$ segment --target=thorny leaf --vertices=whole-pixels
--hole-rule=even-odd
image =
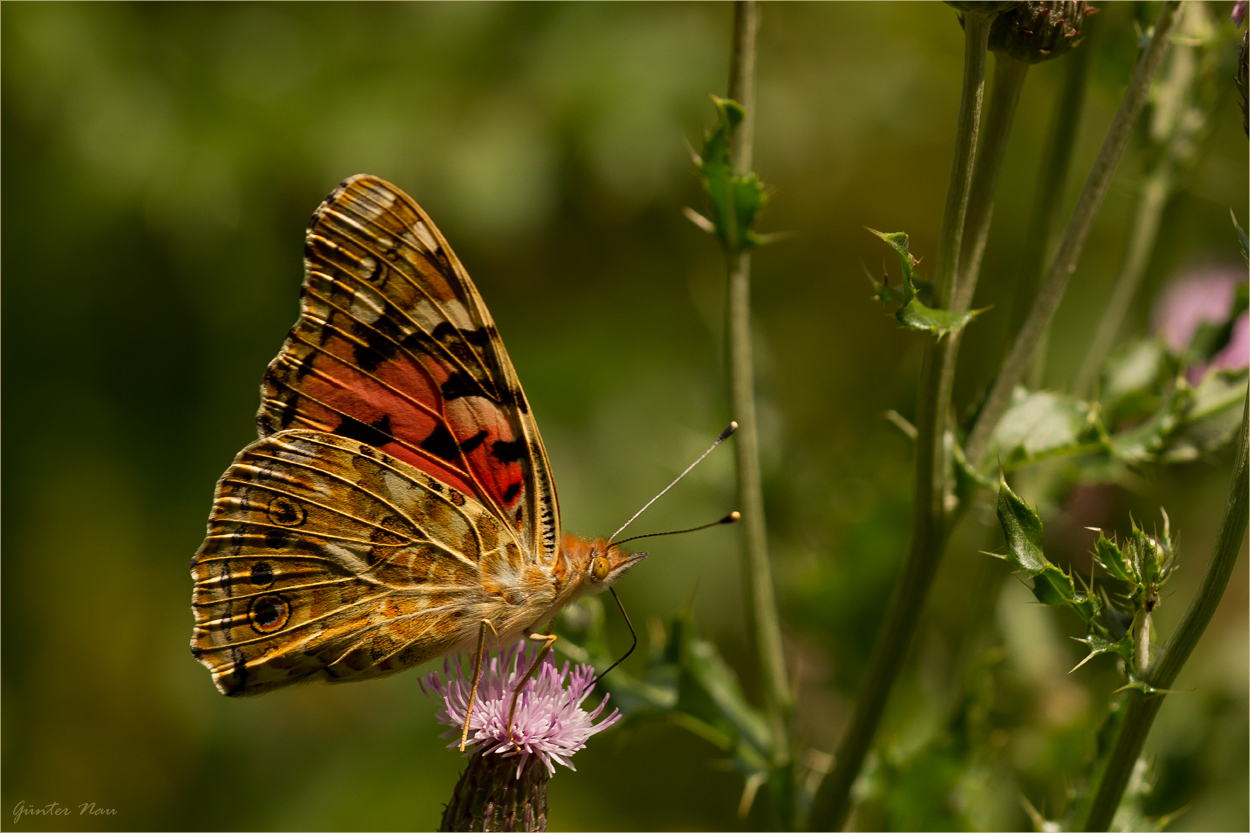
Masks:
[[[711,204],[711,225],[728,253],[733,256],[764,241],[753,230],[756,213],[766,200],[765,190],[754,171],[742,174],[735,171],[731,154],[732,135],[744,117],[744,110],[737,102],[710,95],[717,110],[718,122],[705,139],[702,155],[694,160]]]
[[[1001,476],[996,509],[1008,546],[1007,560],[1018,570],[1028,573],[1033,579],[1032,592],[1039,602],[1048,605],[1069,606],[1088,623],[1097,612],[1099,606],[1096,599],[1077,591],[1072,576],[1048,561],[1042,550],[1042,524],[1039,516],[1011,490]]]
[[[924,305],[917,297],[919,281],[915,278],[913,268],[919,262],[909,253],[909,237],[903,232],[888,233],[866,229],[889,245],[898,253],[902,270],[902,292],[893,289],[886,283],[873,282],[877,292],[876,296],[883,304],[897,302],[901,304],[893,313],[896,319],[908,328],[929,331],[938,338],[961,329],[983,310],[976,310],[958,314]]]

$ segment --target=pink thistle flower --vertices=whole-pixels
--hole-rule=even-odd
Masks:
[[[1232,309],[1237,282],[1245,277],[1237,270],[1217,268],[1197,271],[1171,282],[1165,289],[1155,304],[1152,317],[1153,329],[1162,336],[1169,349],[1179,354],[1188,347],[1200,324],[1205,323],[1219,324],[1226,321]]]
[[[1244,270],[1218,267],[1195,271],[1170,283],[1156,301],[1152,316],[1152,328],[1174,354],[1185,354],[1202,324],[1220,325],[1227,321],[1232,312],[1238,283],[1245,280]],[[1186,375],[1191,384],[1197,384],[1210,367],[1238,368],[1247,366],[1247,349],[1243,325],[1239,320],[1234,326],[1231,341],[1210,363],[1194,364],[1188,368]]]
[[[1210,367],[1215,368],[1240,369],[1250,365],[1250,312],[1243,311],[1236,320],[1233,325],[1228,344],[1213,358]]]
[[[568,661],[559,672],[550,653],[520,692],[509,734],[508,719],[516,684],[531,666],[536,651],[521,643],[485,660],[469,725],[468,745],[482,744],[478,752],[518,758],[517,779],[531,757],[539,758],[552,776],[556,762],[575,770],[570,757],[584,746],[588,738],[621,720],[619,709],[595,724],[607,704],[610,694],[591,712],[580,707],[593,690],[594,668],[582,663],[571,669]],[[443,700],[435,719],[452,728],[442,736],[455,738],[447,748],[458,747],[472,685],[472,663],[457,662],[455,666],[445,658],[443,674],[431,673],[422,682],[422,688],[431,698]]]

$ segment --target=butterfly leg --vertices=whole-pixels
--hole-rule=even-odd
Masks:
[[[507,728],[508,735],[515,748],[520,748],[512,734],[512,724],[520,693],[525,684],[535,675],[540,665],[552,648],[557,636],[548,632],[540,634],[527,634],[529,639],[544,642],[528,671],[515,687],[508,715]]]
[[[491,622],[484,618],[480,623],[478,644],[475,656],[473,678],[468,706],[466,712],[459,749],[462,753],[465,750],[471,717],[476,698],[477,691],[482,671],[482,665],[485,649],[486,630],[488,626],[498,638],[498,633]]]

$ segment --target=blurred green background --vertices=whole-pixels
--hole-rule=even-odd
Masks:
[[[391,829],[435,827],[462,764],[441,738],[415,672],[355,686],[312,685],[240,702],[223,698],[190,654],[190,557],[201,541],[215,480],[254,433],[259,380],[296,316],[304,226],[317,203],[346,175],[376,173],[410,192],[438,223],[489,303],[539,420],[559,485],[566,528],[582,534],[608,534],[690,460],[729,420],[723,358],[723,269],[716,245],[680,213],[703,202],[688,153],[714,115],[706,93],[725,94],[732,20],[729,4],[3,4],[1,15],[4,468],[2,823],[13,829]],[[902,331],[872,300],[862,264],[878,270],[888,250],[861,226],[910,233],[913,252],[931,264],[949,170],[964,41],[953,10],[938,3],[767,3],[762,14],[756,162],[775,194],[761,229],[795,234],[754,257],[757,367],[766,495],[781,611],[807,745],[830,753],[836,744],[908,538],[912,448],[881,411],[912,415],[922,336]],[[1092,750],[1092,734],[1118,681],[1110,659],[1064,674],[1081,657],[1075,623],[1040,607],[1010,578],[999,602],[970,603],[1004,565],[978,553],[1000,545],[991,513],[974,511],[953,541],[881,736],[889,813],[862,822],[900,827],[1028,827],[1018,795],[1054,813]],[[1159,785],[1148,809],[1161,814],[1187,805],[1175,829],[1248,828],[1247,574],[1244,554],[1219,614],[1166,703],[1148,743]],[[764,823],[735,816],[742,785],[714,747],[672,724],[647,724],[601,735],[551,782],[552,829],[727,829]],[[1230,78],[1182,191],[1172,201],[1127,336],[1147,331],[1150,298],[1182,269],[1212,262],[1242,268],[1228,209],[1247,222],[1247,146]],[[663,541],[619,589],[636,623],[668,618],[692,597],[696,622],[758,693],[740,606],[738,532],[721,529]],[[1161,634],[1171,632],[1202,571],[1227,488],[1227,459],[1146,471],[1135,489],[1105,489],[1091,523],[1126,531],[1130,512],[1152,524],[1163,504],[1180,534],[1183,568],[1155,617]],[[1029,219],[1037,162],[1064,67],[1056,60],[1031,71],[1007,156],[977,307],[998,301]],[[1051,378],[1070,377],[1122,258],[1142,161],[1131,146],[1120,165],[1055,325]],[[1134,4],[1109,4],[1088,47],[1097,50],[1069,191],[1074,200],[1124,88],[1135,52]],[[732,454],[719,452],[647,514],[639,533],[711,521],[733,507]],[[950,795],[939,790],[948,718],[963,697],[984,716],[981,760]],[[969,331],[955,401],[967,403],[1001,357],[1003,330],[992,309]],[[995,649],[968,660],[969,630],[981,608]],[[12,820],[17,803],[71,806],[72,817]],[[1089,541],[1074,532],[1051,555],[1087,564]],[[613,618],[612,640],[623,649],[629,637]],[[78,816],[85,801],[116,814]],[[1227,28],[1228,2],[1211,12]]]

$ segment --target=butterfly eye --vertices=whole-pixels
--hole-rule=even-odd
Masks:
[[[590,576],[593,582],[601,582],[606,578],[609,572],[609,564],[607,559],[602,556],[598,556],[593,559],[590,569]]]

